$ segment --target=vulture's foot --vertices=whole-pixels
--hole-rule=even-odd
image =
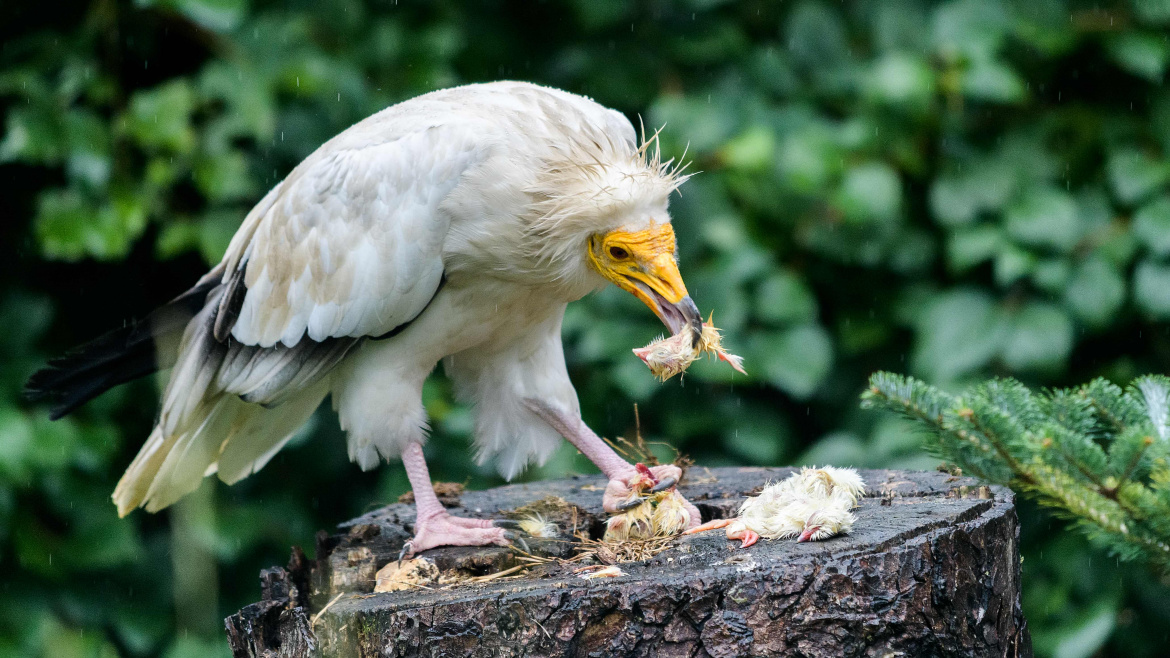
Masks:
[[[414,523],[414,537],[405,544],[402,556],[410,556],[429,549],[442,546],[473,546],[494,545],[509,546],[515,541],[522,541],[517,534],[497,525],[491,520],[457,517],[444,511],[420,518]]]
[[[610,514],[619,513],[641,504],[644,495],[675,488],[682,475],[681,469],[674,465],[663,465],[648,467],[640,463],[626,469],[610,480],[603,495],[603,509]],[[690,518],[688,528],[698,527],[702,520],[698,509],[688,501],[684,502]]]

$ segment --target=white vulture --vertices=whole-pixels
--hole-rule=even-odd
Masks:
[[[445,512],[433,492],[422,450],[429,427],[421,396],[424,381],[441,360],[460,398],[474,404],[476,459],[493,463],[506,479],[550,456],[563,435],[610,479],[603,500],[607,510],[616,511],[642,476],[584,424],[562,352],[561,325],[566,305],[611,282],[642,300],[674,334],[689,328],[697,342],[703,321],[680,276],[667,198],[685,178],[643,143],[625,116],[579,95],[521,82],[495,82],[436,91],[387,108],[340,133],[306,158],[247,214],[220,263],[185,293],[140,322],[104,336],[53,362],[29,381],[30,396],[55,401],[54,418],[64,415],[110,387],[163,368],[172,368],[156,426],[112,493],[120,516],[140,506],[153,513],[173,503],[213,473],[229,485],[261,469],[301,427],[325,397],[331,395],[354,462],[367,471],[386,459],[402,458],[415,496],[417,516],[409,553],[441,545],[505,544],[514,538],[507,523],[455,517]],[[671,488],[680,476],[677,466],[655,466],[656,491]],[[699,522],[698,511],[687,502],[692,527]]]

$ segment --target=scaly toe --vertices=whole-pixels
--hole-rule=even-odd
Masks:
[[[491,520],[463,519],[445,514],[415,523],[415,537],[410,541],[411,553],[415,554],[428,549],[441,546],[459,546],[510,545],[503,528],[492,527]]]
[[[478,519],[448,515],[447,517],[450,522],[456,525],[464,528],[475,529],[492,528],[495,524],[493,520],[489,519]]]

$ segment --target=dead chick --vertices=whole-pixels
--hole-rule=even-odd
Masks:
[[[726,537],[742,541],[741,547],[752,546],[759,538],[778,539],[796,537],[798,542],[817,541],[851,531],[855,518],[851,510],[865,490],[864,482],[854,469],[832,467],[805,468],[783,481],[766,486],[758,495],[747,499],[741,506],[736,518],[714,520],[685,532],[687,534],[726,527]]]
[[[661,490],[654,490],[667,482],[660,483],[645,464],[639,463],[635,465],[643,478],[631,488],[631,496],[622,512],[609,517],[604,537],[605,541],[643,540],[677,535],[686,528],[690,518],[685,499],[678,492],[673,485]]]
[[[634,353],[645,362],[653,374],[661,381],[665,381],[683,372],[704,353],[713,354],[729,364],[738,372],[747,374],[742,365],[742,357],[728,353],[722,346],[720,333],[710,318],[703,323],[700,336],[696,339],[689,325],[682,331],[672,336],[665,338],[660,337],[645,347],[633,349]]]

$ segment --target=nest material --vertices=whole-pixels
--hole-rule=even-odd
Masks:
[[[441,575],[436,565],[432,560],[425,558],[416,558],[400,562],[393,561],[378,570],[375,576],[376,581],[374,593],[392,592],[420,588],[426,588],[438,583]]]

